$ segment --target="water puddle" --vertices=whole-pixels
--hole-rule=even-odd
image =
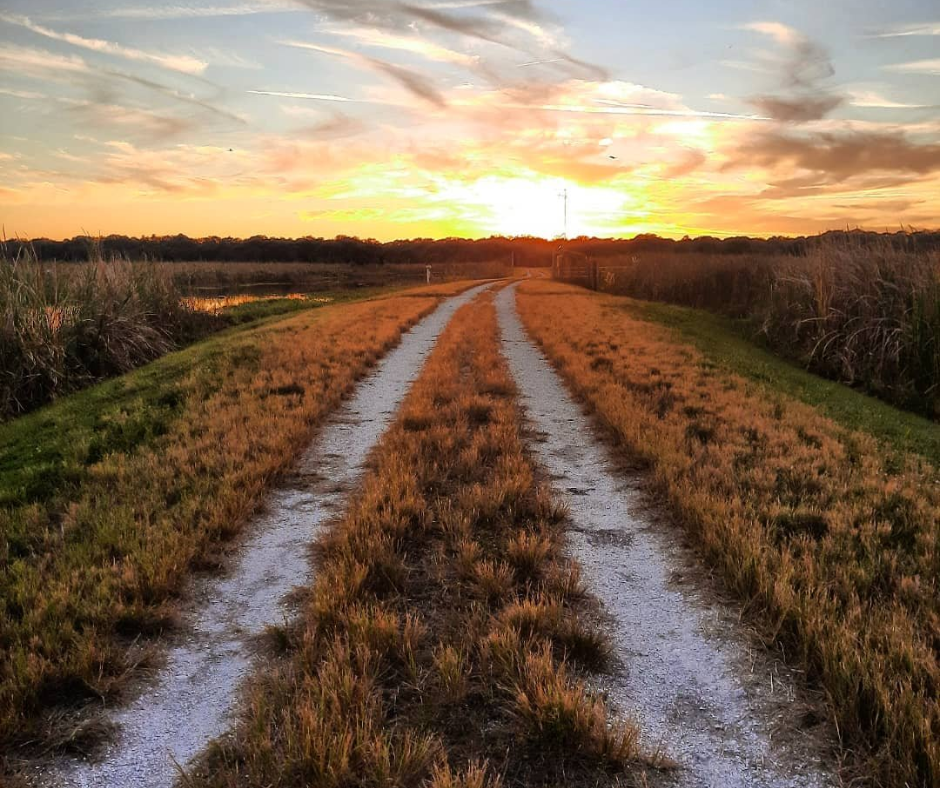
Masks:
[[[334,299],[326,296],[316,296],[295,292],[283,294],[272,294],[262,295],[245,293],[211,296],[188,296],[181,299],[181,304],[194,311],[212,314],[218,314],[227,309],[251,303],[278,300],[284,300],[305,301],[310,303],[323,304],[331,303]]]
[[[38,780],[38,785],[108,788],[135,786],[170,788],[179,774],[179,767],[188,764],[211,740],[226,732],[234,721],[240,687],[252,668],[252,643],[269,625],[283,623],[293,612],[285,598],[293,588],[310,584],[312,576],[308,550],[324,525],[343,509],[347,493],[361,476],[367,457],[391,422],[398,407],[454,312],[490,285],[482,285],[446,301],[408,333],[357,388],[353,397],[331,418],[282,485],[270,493],[264,509],[246,530],[249,536],[239,550],[230,572],[220,578],[197,580],[192,587],[183,634],[170,646],[165,665],[137,699],[109,715],[120,731],[117,738],[97,762],[64,761]]]
[[[767,655],[749,651],[748,638],[729,610],[709,599],[696,582],[676,581],[694,574],[673,529],[658,526],[645,510],[638,481],[612,469],[607,450],[596,440],[589,417],[576,405],[549,363],[526,334],[515,308],[515,287],[500,291],[496,300],[502,334],[503,349],[537,439],[530,448],[570,507],[573,525],[568,538],[574,558],[581,564],[584,578],[609,615],[615,652],[623,664],[600,684],[621,711],[638,719],[644,744],[650,750],[660,749],[680,767],[666,783],[687,788],[811,788],[838,784],[819,764],[818,755],[797,725],[798,710],[791,685],[771,680],[773,666]]]

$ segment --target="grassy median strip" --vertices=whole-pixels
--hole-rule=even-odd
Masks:
[[[889,786],[935,786],[940,779],[940,500],[937,468],[915,454],[896,456],[865,432],[848,430],[808,406],[720,368],[668,330],[629,315],[619,299],[551,283],[525,283],[519,290],[520,312],[524,322],[571,388],[596,414],[630,456],[649,462],[655,483],[732,588],[748,601],[769,638],[819,679],[827,691],[846,745],[870,753],[876,776]]]
[[[514,387],[498,350],[495,311],[488,296],[462,309],[454,318],[373,459],[373,469],[347,512],[320,545],[317,579],[297,626],[279,631],[276,640],[288,653],[274,672],[257,678],[242,722],[232,740],[214,747],[187,783],[202,786],[389,786],[606,785],[640,770],[637,732],[633,725],[612,721],[602,700],[584,686],[584,674],[606,664],[609,644],[587,615],[590,606],[573,564],[562,555],[564,513],[540,484],[523,450]]]
[[[222,544],[237,533],[275,476],[291,464],[318,426],[383,353],[398,342],[402,332],[435,307],[439,295],[466,287],[458,285],[312,311],[260,326],[225,333],[124,376],[79,393],[0,427],[0,682],[0,752],[8,756],[58,744],[84,746],[66,709],[117,697],[135,663],[146,654],[137,638],[158,633],[174,625],[174,598],[191,571],[218,566]]]

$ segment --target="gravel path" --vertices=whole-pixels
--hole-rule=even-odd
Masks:
[[[340,512],[348,491],[360,477],[368,455],[390,423],[398,407],[453,314],[490,285],[482,285],[449,299],[405,335],[400,343],[358,387],[354,396],[331,418],[288,478],[271,495],[255,521],[245,531],[250,535],[237,554],[232,570],[223,577],[196,581],[191,590],[183,635],[169,648],[165,665],[132,704],[113,711],[110,719],[120,728],[117,740],[96,763],[64,761],[38,780],[40,785],[106,788],[169,788],[180,773],[176,764],[184,766],[210,742],[231,727],[242,683],[252,669],[252,642],[268,625],[282,623],[292,614],[284,598],[296,586],[309,585],[312,579],[309,550],[324,524]]]
[[[773,666],[767,656],[749,651],[747,637],[729,609],[712,600],[699,582],[676,583],[676,577],[695,574],[673,528],[659,526],[645,514],[639,481],[612,469],[608,452],[595,438],[590,420],[570,397],[553,368],[527,336],[515,309],[515,287],[506,288],[496,297],[505,353],[536,437],[531,448],[569,504],[573,527],[568,539],[574,556],[581,565],[584,579],[604,607],[611,623],[613,643],[623,667],[600,682],[618,708],[638,720],[644,745],[653,750],[660,749],[680,767],[666,783],[687,788],[807,788],[837,784],[819,764],[813,745],[797,731],[798,704],[792,703],[792,688],[781,682],[769,689]]]

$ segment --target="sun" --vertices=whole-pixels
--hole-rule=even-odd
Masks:
[[[469,222],[495,235],[553,237],[609,234],[616,223],[626,220],[632,223],[640,213],[638,196],[628,189],[618,186],[587,186],[561,178],[493,175],[469,182],[450,181],[439,190],[438,198],[455,207],[464,222]]]

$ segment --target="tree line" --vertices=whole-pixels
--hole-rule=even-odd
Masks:
[[[7,241],[8,255],[17,256],[28,246],[39,261],[85,261],[98,255],[169,262],[284,262],[339,263],[356,265],[393,264],[475,263],[512,259],[518,266],[545,267],[551,265],[553,254],[559,249],[601,258],[656,252],[672,252],[714,255],[775,255],[804,256],[819,244],[837,240],[849,240],[862,246],[888,241],[902,251],[920,252],[940,249],[940,232],[912,232],[878,233],[862,231],[835,231],[809,237],[773,237],[765,239],[746,237],[717,238],[708,236],[678,240],[651,235],[641,235],[627,239],[608,239],[581,237],[567,240],[519,237],[416,239],[387,242],[343,236],[330,239],[309,237],[283,238],[257,235],[249,238],[216,237],[192,238],[184,235],[133,237],[114,235],[102,237],[78,236],[63,240],[39,239]]]

